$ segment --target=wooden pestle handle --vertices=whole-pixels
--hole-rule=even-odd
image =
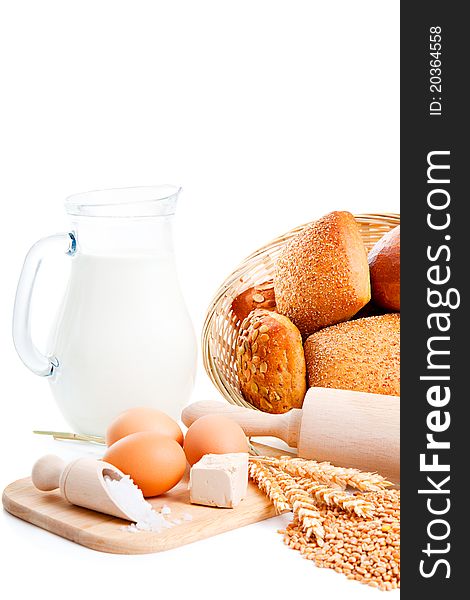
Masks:
[[[51,491],[59,488],[60,477],[66,465],[66,463],[59,457],[55,455],[46,455],[37,460],[33,466],[31,476],[33,485],[38,489],[42,491]]]
[[[298,442],[302,412],[300,409],[293,409],[287,413],[281,414],[271,414],[236,406],[221,402],[211,401],[198,401],[187,406],[182,413],[182,421],[188,427],[200,417],[211,414],[217,414],[228,418],[238,423],[242,428],[247,436],[269,436],[276,437],[282,440],[292,447],[296,447]]]

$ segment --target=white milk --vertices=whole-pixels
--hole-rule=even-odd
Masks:
[[[179,288],[173,261],[156,255],[99,256],[79,253],[72,260],[70,280],[50,341],[49,352],[59,360],[59,366],[50,379],[53,394],[69,424],[75,431],[102,436],[108,424],[120,412],[132,406],[150,406],[160,409],[176,419],[180,418],[181,409],[189,398],[195,373],[196,349],[194,334]]]

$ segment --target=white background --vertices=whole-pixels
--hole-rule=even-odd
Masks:
[[[99,188],[180,182],[184,188],[177,216],[176,239],[180,279],[198,334],[212,293],[244,256],[284,231],[336,208],[357,212],[399,211],[399,2],[354,1],[185,1],[19,0],[1,3],[0,22],[0,200],[0,256],[1,260],[0,325],[1,386],[0,433],[0,487],[28,474],[33,461],[50,446],[30,434],[33,428],[67,428],[50,395],[47,382],[29,373],[16,355],[11,340],[11,313],[17,279],[26,250],[37,238],[68,228],[61,201],[69,194]],[[89,551],[4,514],[0,514],[2,591],[8,588],[23,597],[128,597],[210,597],[269,596],[274,598],[346,593],[355,599],[379,593],[312,564],[284,546],[276,530],[286,518],[268,521],[163,554],[138,557],[112,556]],[[61,264],[45,266],[37,295],[35,333],[40,346],[63,279]],[[218,397],[200,368],[193,399]],[[78,450],[55,445],[54,451],[65,454]]]

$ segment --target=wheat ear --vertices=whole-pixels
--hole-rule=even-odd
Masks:
[[[259,488],[266,494],[273,504],[279,514],[280,513],[292,509],[284,493],[277,480],[276,472],[262,462],[254,461],[250,461],[249,468],[249,475],[255,482]]]
[[[354,513],[360,517],[369,518],[374,515],[374,507],[372,503],[365,500],[359,496],[347,493],[343,491],[321,484],[314,483],[309,479],[300,479],[299,483],[312,497],[317,504],[324,505],[331,507],[337,507],[347,512]]]
[[[318,545],[323,545],[324,533],[322,522],[322,517],[309,493],[302,488],[293,477],[271,464],[271,460],[258,459],[258,457],[250,457],[249,475],[256,482],[258,486],[272,501],[278,512],[288,509],[292,511],[307,539],[315,537]]]
[[[289,457],[281,457],[281,459],[277,459],[277,464],[271,463],[286,472],[296,477],[308,478],[318,483],[344,490],[348,486],[352,487],[361,491],[378,491],[387,488],[392,484],[384,478],[376,473],[362,472],[357,469],[337,467],[328,462],[323,462],[319,463],[313,460],[309,460]]]
[[[278,470],[277,479],[278,483],[281,488],[291,507],[293,512],[305,534],[307,540],[314,536],[319,546],[323,545],[325,532],[323,526],[323,517],[313,501],[309,493],[297,482],[295,478],[284,472]]]

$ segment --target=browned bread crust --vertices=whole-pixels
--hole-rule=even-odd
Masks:
[[[400,392],[400,316],[397,312],[380,316],[364,318],[331,326],[313,334],[306,340],[304,349],[306,358],[309,387],[324,387],[399,396]]]
[[[300,332],[287,317],[264,309],[253,311],[242,324],[238,337],[236,350],[238,375],[241,391],[245,399],[260,410],[272,413],[284,413],[293,408],[301,408],[306,390],[306,367]]]
[[[396,311],[400,311],[400,227],[399,225],[381,238],[370,251],[368,258],[371,280],[372,298],[377,305],[389,310]]]
[[[277,262],[274,283],[275,297],[278,311],[290,318],[304,337],[322,328],[352,318],[370,299],[370,284],[366,250],[357,223],[350,212],[332,212],[306,227],[286,245]]]
[[[256,309],[265,309],[273,311],[276,311],[276,305],[275,301],[273,280],[270,280],[263,283],[247,289],[235,298],[232,303],[232,310],[239,321],[243,321],[249,314],[251,312]]]

